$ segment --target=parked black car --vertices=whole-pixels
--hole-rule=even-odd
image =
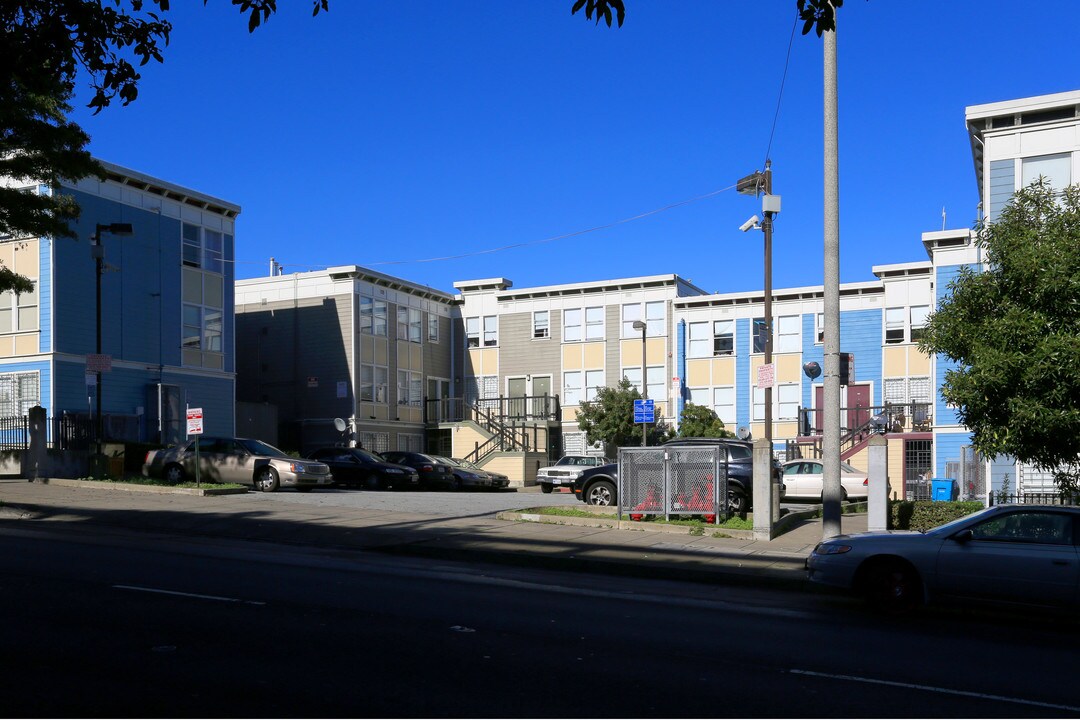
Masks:
[[[753,485],[753,461],[752,444],[747,441],[725,438],[677,438],[664,444],[668,447],[720,446],[727,451],[728,495],[729,510],[736,515],[744,513],[752,509]],[[578,499],[590,505],[616,505],[618,498],[618,463],[587,469],[574,480],[573,491]],[[779,485],[782,499],[784,491],[781,463],[773,458],[773,481]]]
[[[330,467],[336,484],[342,485],[384,490],[391,487],[396,489],[419,488],[419,474],[414,468],[389,462],[377,455],[361,448],[328,447],[317,450],[309,454],[309,458],[318,460]]]
[[[415,469],[419,476],[419,483],[422,488],[429,489],[442,487],[451,489],[455,488],[455,479],[451,467],[438,461],[433,457],[423,453],[404,451],[388,451],[380,454],[386,461]]]

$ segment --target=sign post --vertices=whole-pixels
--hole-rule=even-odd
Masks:
[[[203,434],[203,412],[202,408],[192,408],[188,407],[186,415],[187,421],[187,435],[199,435]],[[195,447],[195,470],[196,486],[201,488],[199,449],[198,437],[196,438]]]

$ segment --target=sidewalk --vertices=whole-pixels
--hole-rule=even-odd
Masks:
[[[543,567],[555,569],[727,584],[739,583],[794,588],[804,587],[804,560],[822,536],[821,519],[806,520],[787,533],[769,541],[701,536],[502,520],[491,514],[445,517],[315,504],[282,503],[258,493],[211,496],[138,492],[108,488],[71,487],[21,480],[0,482],[0,523],[56,523],[198,537],[217,537],[436,558]],[[843,515],[842,528],[847,533],[866,531],[866,514]]]

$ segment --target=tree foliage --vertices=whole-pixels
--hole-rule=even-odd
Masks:
[[[814,29],[819,37],[825,32],[835,30],[835,10],[843,5],[843,0],[797,0],[797,9],[799,16],[804,22],[802,32],[804,36]],[[624,0],[575,0],[571,12],[575,14],[584,8],[586,19],[592,20],[595,16],[595,21],[598,25],[603,20],[609,28],[614,18],[618,26],[623,26],[626,12]]]
[[[1062,489],[1075,488],[1080,454],[1080,184],[1057,193],[1042,179],[1017,192],[996,221],[981,227],[977,242],[986,255],[982,273],[964,266],[948,286],[949,295],[931,316],[920,346],[926,352],[941,354],[960,365],[946,372],[941,392],[945,399],[958,407],[959,418],[972,432],[972,445],[987,457],[1005,454],[1057,474]]]
[[[733,433],[727,430],[724,423],[720,420],[715,411],[708,407],[687,403],[682,412],[679,419],[678,436],[683,437],[734,437]]]
[[[634,446],[641,445],[642,426],[633,422],[633,401],[642,397],[639,391],[624,377],[615,388],[605,387],[598,389],[596,399],[582,403],[577,416],[580,429],[586,432],[586,440],[590,443],[602,442],[608,447]],[[647,433],[647,441],[650,446],[658,444],[669,438],[668,428],[662,417],[657,417],[657,422],[648,426]]]

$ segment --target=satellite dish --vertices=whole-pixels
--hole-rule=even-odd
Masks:
[[[819,363],[815,361],[804,363],[803,368],[804,373],[809,379],[813,380],[819,377],[822,373],[822,369]]]
[[[738,438],[742,440],[751,440],[751,432],[749,428],[745,426],[739,426],[736,433]]]
[[[344,432],[347,428],[347,423],[341,418],[334,418],[334,425],[335,429],[339,432]]]

